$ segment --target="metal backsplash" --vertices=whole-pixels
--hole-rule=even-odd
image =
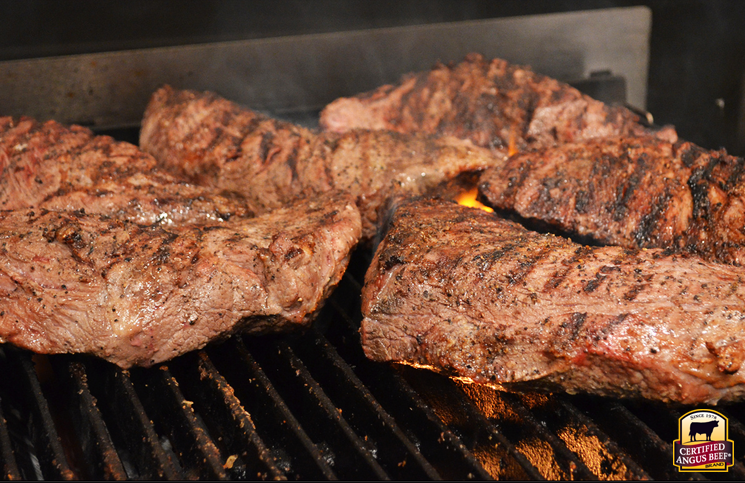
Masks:
[[[350,95],[396,81],[403,73],[428,69],[436,62],[458,62],[469,52],[479,52],[488,57],[500,57],[512,62],[531,65],[535,71],[568,81],[588,78],[592,72],[609,71],[626,79],[628,103],[640,108],[645,108],[651,14],[647,7],[623,8],[369,30],[204,44],[0,62],[0,115],[31,116],[41,120],[52,119],[104,129],[139,125],[144,108],[152,92],[166,82],[176,87],[211,91],[255,109],[277,114],[317,110],[337,97]]]

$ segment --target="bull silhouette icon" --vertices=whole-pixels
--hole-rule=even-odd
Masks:
[[[711,436],[714,430],[719,424],[718,419],[713,421],[703,422],[691,422],[689,432],[690,441],[695,443],[697,434],[705,434],[706,438],[706,441],[711,441]]]

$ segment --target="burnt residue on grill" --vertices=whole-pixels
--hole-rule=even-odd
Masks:
[[[672,441],[677,438],[677,419],[692,408],[640,401],[541,393],[510,393],[406,366],[373,363],[364,357],[359,342],[360,288],[371,254],[356,252],[342,281],[309,332],[279,337],[237,337],[153,368],[125,370],[88,356],[36,356],[4,345],[0,350],[0,462],[6,479],[206,479],[215,480],[272,479],[521,480],[559,479],[602,480],[745,478],[745,403],[728,404],[715,408],[729,418],[736,463],[727,473],[678,473],[672,462]]]

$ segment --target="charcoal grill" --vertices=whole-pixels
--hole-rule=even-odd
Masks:
[[[672,441],[677,438],[678,418],[693,408],[641,401],[541,393],[506,393],[402,365],[374,363],[364,358],[359,339],[361,283],[372,256],[370,249],[360,249],[311,329],[302,333],[269,337],[236,337],[149,369],[122,370],[98,359],[79,355],[38,356],[9,346],[0,346],[0,462],[6,479],[230,479],[376,480],[595,479],[745,479],[745,402],[715,408],[729,418],[729,438],[734,441],[735,463],[727,473],[679,473],[673,465]],[[553,19],[514,19],[485,23],[287,39],[4,63],[0,68],[2,114],[25,115],[83,124],[122,140],[137,143],[137,123],[150,93],[164,81],[183,87],[215,90],[227,97],[296,122],[312,123],[318,108],[339,95],[349,95],[397,79],[401,72],[427,67],[438,58],[460,58],[472,48],[464,39],[489,40],[501,32],[513,35],[512,41],[477,49],[489,57],[508,51],[513,60],[534,65],[539,71],[565,79],[584,76],[586,89],[610,86],[627,94],[635,105],[643,108],[647,51],[634,58],[635,47],[601,52],[610,42],[591,44],[580,57],[574,49],[590,23],[585,13]],[[622,23],[599,23],[603,38],[626,34],[649,21],[648,15],[633,9],[596,14]],[[258,62],[280,55],[283,74],[300,75],[310,87],[295,81],[277,86],[278,73],[247,69],[238,59]],[[522,34],[550,26],[562,51],[532,58],[535,46],[547,43]],[[305,57],[325,58],[336,82],[335,92],[304,62]],[[387,64],[379,64],[375,54],[357,55],[356,48],[376,44],[388,54]],[[612,58],[612,74],[600,69],[605,84],[591,74],[594,61]],[[270,94],[251,98],[234,80],[248,75],[257,92]],[[447,53],[431,49],[442,35],[457,36],[462,42],[446,43]],[[390,45],[408,45],[413,53],[390,51]],[[637,32],[633,46],[646,45],[647,38]],[[294,57],[299,44],[314,53]],[[371,75],[363,72],[372,62],[380,70]],[[205,62],[218,56],[224,68]],[[335,54],[345,59],[344,65],[332,60]],[[577,39],[561,37],[575,31]],[[610,75],[622,71],[624,79]]]
[[[0,459],[5,479],[395,479],[399,480],[570,479],[745,479],[745,403],[731,404],[715,408],[729,418],[731,439],[735,442],[736,464],[726,473],[678,473],[672,463],[672,441],[677,438],[677,419],[692,408],[637,401],[543,393],[506,393],[405,366],[375,363],[363,357],[357,330],[361,321],[359,288],[371,256],[368,249],[354,254],[350,268],[309,331],[280,337],[238,337],[152,368],[125,370],[88,356],[40,356],[6,346],[0,351]]]

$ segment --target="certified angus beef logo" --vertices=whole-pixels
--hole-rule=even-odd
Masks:
[[[733,465],[733,442],[728,439],[728,419],[716,411],[708,410],[695,410],[687,413],[679,419],[678,430],[678,439],[674,441],[674,463],[680,471],[728,471],[729,466]]]

